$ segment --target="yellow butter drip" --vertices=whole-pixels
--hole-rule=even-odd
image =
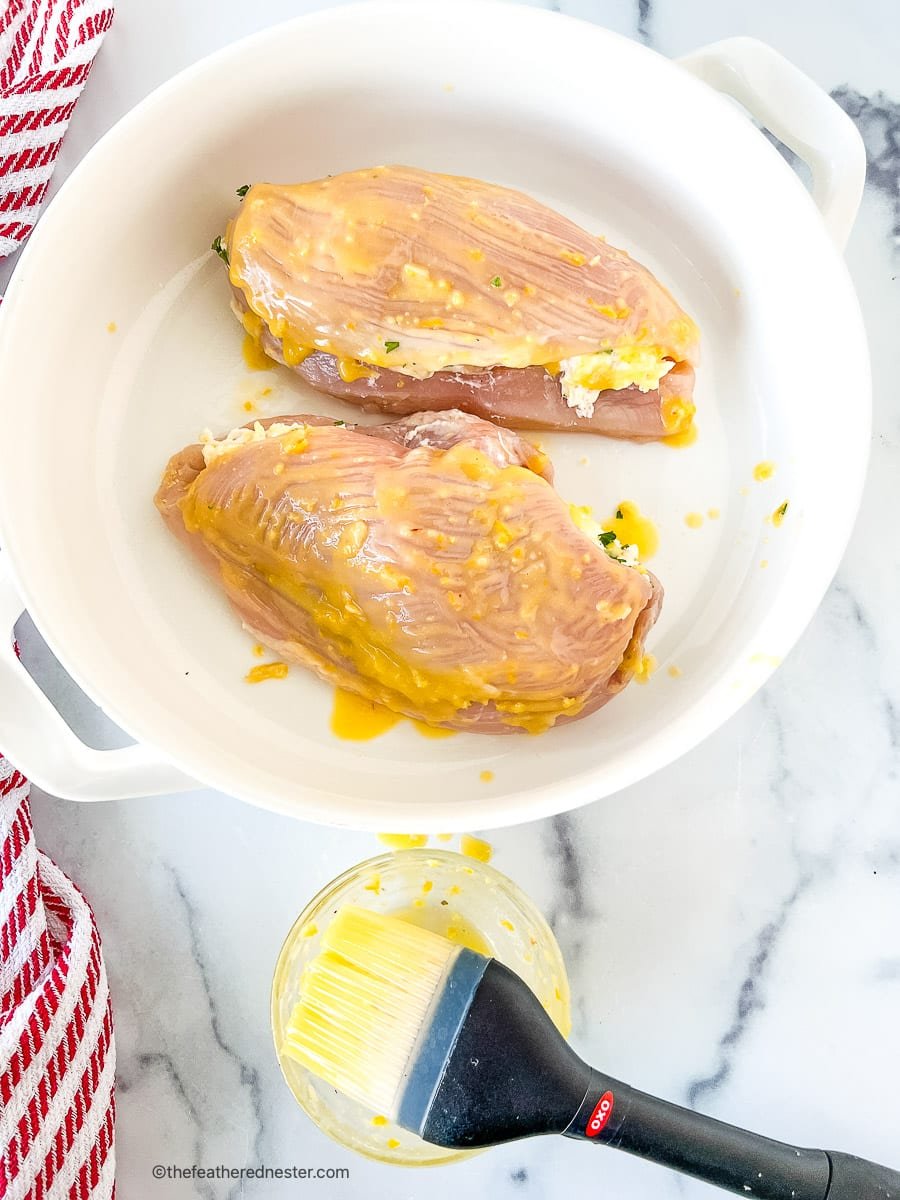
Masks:
[[[345,740],[358,741],[367,741],[384,734],[402,720],[402,717],[379,704],[357,694],[338,688],[335,692],[330,728],[335,735]]]
[[[245,676],[245,681],[252,684],[258,683],[271,679],[284,679],[288,674],[288,664],[284,662],[272,662],[253,667]]]
[[[662,440],[668,445],[675,447],[686,447],[695,443],[698,435],[697,427],[694,422],[695,406],[690,400],[680,396],[672,396],[665,400],[662,407],[662,417],[667,433]]]
[[[783,522],[788,510],[788,501],[784,501],[771,515],[768,519],[774,527],[779,527]]]
[[[657,659],[651,654],[630,654],[623,659],[622,667],[626,670],[632,671],[634,682],[645,685],[657,668]]]
[[[410,849],[421,848],[427,844],[428,838],[427,834],[402,834],[380,833],[376,836],[380,842],[392,849]]]
[[[460,849],[461,853],[478,861],[486,863],[490,861],[493,853],[493,849],[489,842],[467,834],[463,834],[460,840]]]
[[[338,359],[338,371],[341,379],[346,383],[351,383],[363,378],[370,378],[376,376],[377,372],[365,364],[355,359],[347,357],[343,357]]]
[[[275,365],[272,359],[268,357],[262,349],[258,341],[248,333],[245,333],[242,345],[242,356],[245,364],[250,370],[261,371],[273,369]]]
[[[352,741],[366,741],[379,737],[407,719],[376,702],[344,689],[338,688],[335,693],[330,724],[331,731],[340,739]],[[434,740],[441,740],[455,736],[456,730],[429,725],[419,720],[409,719],[409,723],[420,736]]]
[[[638,505],[631,501],[623,500],[618,505],[612,516],[604,524],[604,528],[614,531],[621,545],[637,545],[639,558],[643,561],[653,556],[659,548],[659,536],[657,528],[652,520],[640,512]]]
[[[313,352],[313,348],[302,344],[290,336],[286,334],[281,338],[281,351],[286,365],[293,368],[300,364]]]

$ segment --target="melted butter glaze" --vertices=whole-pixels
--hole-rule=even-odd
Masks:
[[[652,275],[626,253],[585,232],[568,219],[519,192],[470,179],[384,165],[298,185],[254,184],[227,232],[231,284],[242,293],[253,316],[302,356],[321,349],[343,360],[388,368],[420,379],[451,366],[471,367],[556,365],[561,359],[612,349],[640,347],[676,361],[696,361],[697,327]]]
[[[538,733],[607,699],[628,682],[627,653],[640,644],[657,608],[652,578],[611,561],[595,540],[579,533],[547,480],[520,463],[536,459],[534,448],[486,423],[460,415],[393,430],[396,438],[309,418],[275,420],[184,451],[171,462],[156,500],[169,520],[216,568],[220,581],[253,632],[281,656],[309,665],[324,677],[392,710],[458,728],[503,727]],[[427,439],[410,453],[409,435]],[[448,449],[430,448],[446,436]]]
[[[639,558],[643,561],[651,557],[657,552],[659,545],[659,536],[657,528],[653,521],[641,512],[637,504],[631,501],[623,500],[619,504],[613,514],[604,524],[604,528],[613,530],[622,546],[633,545],[637,546]]]

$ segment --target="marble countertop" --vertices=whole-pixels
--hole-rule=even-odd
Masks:
[[[574,1042],[587,1058],[637,1086],[794,1143],[831,1146],[900,1165],[900,784],[900,631],[900,554],[895,531],[900,473],[900,283],[900,86],[896,70],[900,9],[882,0],[824,7],[815,0],[563,0],[546,6],[598,21],[672,56],[733,33],[768,40],[829,90],[860,124],[870,159],[869,184],[847,257],[869,328],[875,380],[875,430],[867,491],[856,535],[823,605],[801,642],[763,692],[701,747],[639,786],[573,814],[491,835],[498,867],[526,885],[552,921],[569,965],[574,1001]],[[330,1143],[296,1107],[279,1074],[270,1043],[267,996],[280,940],[310,895],[339,871],[379,849],[373,836],[298,825],[209,791],[157,799],[81,806],[37,795],[33,812],[41,844],[87,892],[101,927],[115,1008],[118,1049],[118,1183],[123,1197],[287,1197],[308,1191],[333,1200],[448,1200],[460,1193],[528,1200],[598,1191],[614,1200],[663,1200],[714,1194],[636,1160],[557,1139],[512,1145],[453,1167],[418,1174],[366,1162]],[[118,0],[118,17],[64,144],[56,185],[113,121],[178,69],[236,37],[321,4],[304,0]],[[338,1182],[153,1182],[155,1163],[347,1167],[351,1178]],[[26,659],[79,732],[95,745],[118,745],[122,736],[69,683],[25,620],[19,628]]]

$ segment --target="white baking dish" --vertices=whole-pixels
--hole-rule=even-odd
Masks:
[[[265,32],[201,62],[154,93],[101,141],[62,188],[26,249],[0,313],[0,621],[0,745],[43,788],[80,800],[147,794],[205,783],[272,809],[322,822],[404,831],[499,826],[556,812],[611,793],[657,769],[699,742],[747,700],[797,639],[826,589],[848,539],[862,487],[869,438],[870,390],[866,342],[858,308],[840,253],[860,201],[865,159],[856,129],[824,93],[768,47],[744,38],[710,47],[677,64],[602,29],[543,11],[449,0],[444,4],[378,4],[327,11]],[[392,160],[478,176],[526,189],[624,246],[654,269],[701,325],[704,357],[697,390],[699,441],[689,449],[619,444],[589,437],[545,436],[562,494],[605,515],[623,498],[635,499],[660,525],[661,549],[652,564],[667,588],[666,606],[650,646],[662,665],[648,687],[634,686],[593,717],[538,737],[424,739],[407,725],[370,744],[341,743],[329,731],[330,690],[298,668],[286,680],[248,688],[249,640],[222,599],[161,525],[151,498],[166,458],[208,425],[221,431],[243,421],[242,399],[271,384],[262,412],[348,411],[312,393],[285,371],[247,376],[219,262],[206,250],[235,205],[234,187],[254,179],[297,180]],[[7,635],[25,606],[68,671],[139,745],[100,753],[78,743],[14,658]],[[809,163],[814,200],[742,109],[714,89],[730,93]],[[762,458],[777,463],[773,481],[754,483],[751,468]],[[690,530],[683,516],[713,508],[722,516]],[[790,511],[778,530],[764,520],[784,499]]]

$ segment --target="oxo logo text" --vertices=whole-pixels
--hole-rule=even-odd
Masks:
[[[600,1097],[586,1125],[586,1137],[596,1137],[605,1128],[612,1114],[614,1106],[614,1096],[611,1091],[607,1091]]]

